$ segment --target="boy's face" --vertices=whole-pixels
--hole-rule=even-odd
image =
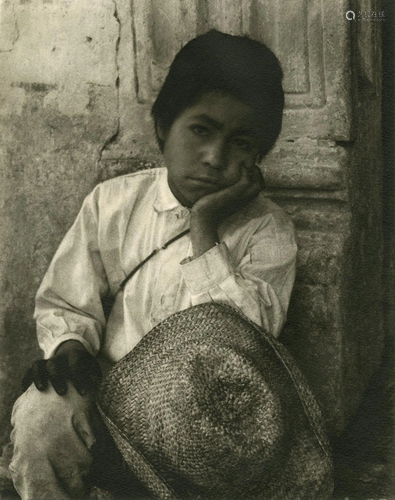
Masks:
[[[191,207],[196,201],[206,195],[233,185],[240,179],[242,167],[253,168],[260,150],[259,129],[252,109],[237,99],[228,95],[212,92],[203,95],[197,103],[186,109],[176,118],[168,132],[159,131],[159,135],[164,142],[164,158],[168,173],[169,186],[176,198],[185,206]]]

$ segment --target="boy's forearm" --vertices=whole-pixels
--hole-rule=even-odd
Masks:
[[[218,243],[217,224],[210,220],[198,215],[192,213],[191,218],[190,235],[192,244],[193,258],[195,259],[199,257],[209,250]]]

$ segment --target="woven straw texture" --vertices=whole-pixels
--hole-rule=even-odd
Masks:
[[[332,491],[332,467],[328,443],[324,433],[320,411],[303,377],[286,349],[262,329],[228,306],[220,304],[202,304],[173,315],[158,325],[142,339],[138,346],[115,365],[102,385],[99,409],[114,439],[130,468],[158,499],[239,499],[266,500],[330,499]]]

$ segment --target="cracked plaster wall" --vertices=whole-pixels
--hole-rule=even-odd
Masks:
[[[26,367],[39,355],[32,318],[35,293],[48,264],[62,237],[74,218],[84,197],[97,182],[97,163],[105,146],[116,135],[118,128],[118,80],[117,51],[120,31],[114,2],[91,2],[87,0],[35,1],[25,0],[15,1],[1,0],[0,7],[0,197],[1,209],[0,232],[0,445],[8,440],[10,412],[12,403],[18,394],[21,377]]]

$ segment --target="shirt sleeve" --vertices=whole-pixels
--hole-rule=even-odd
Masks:
[[[181,264],[183,276],[192,298],[192,305],[208,302],[224,302],[239,309],[250,319],[263,327],[274,336],[278,336],[285,321],[286,315],[295,277],[295,271],[297,247],[292,222],[288,220],[279,228],[268,231],[267,224],[262,224],[255,233],[251,235],[243,257],[236,266],[232,261],[232,256],[226,243],[222,243],[212,248],[196,259]]]
[[[73,225],[64,238],[55,255],[36,295],[36,306],[34,316],[37,322],[37,332],[39,344],[46,358],[50,357],[61,343],[67,340],[79,340],[91,354],[96,355],[100,347],[102,335],[105,325],[105,320],[101,300],[108,290],[108,285],[98,246],[98,210],[95,198],[98,190],[96,188],[85,200],[81,209]]]

